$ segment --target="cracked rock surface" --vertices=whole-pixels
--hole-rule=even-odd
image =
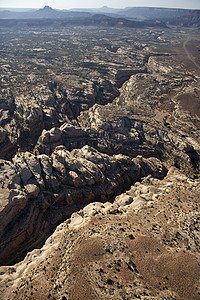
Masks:
[[[61,28],[44,27],[24,28],[22,24],[20,28],[0,28],[2,39],[0,85],[1,89],[0,104],[0,299],[7,299],[173,299],[182,300],[200,299],[199,213],[200,177],[200,105],[200,77],[198,64],[198,33],[194,30],[174,28],[121,28],[65,26]]]
[[[97,201],[105,202],[114,199],[114,197],[124,191],[133,183],[141,179],[141,177],[151,174],[155,177],[162,178],[166,175],[166,169],[162,163],[156,158],[152,158],[146,159],[141,157],[137,157],[133,159],[120,154],[111,156],[99,152],[89,146],[85,146],[80,149],[75,149],[71,152],[67,151],[64,146],[58,146],[50,157],[44,154],[36,156],[28,152],[16,154],[13,159],[13,163],[2,160],[0,161],[1,175],[1,218],[1,241],[0,260],[1,264],[5,264],[11,263],[22,258],[27,251],[31,250],[35,247],[40,247],[56,225],[63,221],[75,211],[90,202]]]
[[[27,254],[23,261],[11,267],[0,267],[1,277],[1,293],[5,300],[9,295],[9,299],[48,299],[140,299],[199,299],[200,291],[199,278],[200,274],[199,255],[199,213],[197,209],[199,203],[200,185],[199,180],[193,180],[182,174],[175,168],[171,168],[163,180],[156,179],[149,175],[140,183],[136,183],[125,193],[116,197],[114,202],[93,202],[72,215],[70,219],[59,225],[53,235],[49,238],[41,249],[37,249]]]

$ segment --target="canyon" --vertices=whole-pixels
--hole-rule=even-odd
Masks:
[[[0,292],[2,299],[200,299],[199,222],[199,202],[200,109],[200,83],[198,42],[200,32],[195,28],[161,27],[128,28],[99,25],[83,26],[58,23],[57,27],[34,22],[29,24],[19,21],[18,26],[1,26],[2,45],[0,52],[1,62],[0,143]]]

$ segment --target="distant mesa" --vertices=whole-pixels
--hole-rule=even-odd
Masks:
[[[107,22],[112,26],[116,26],[115,23],[119,24],[117,19],[123,18],[123,24],[126,23],[126,26],[135,27],[136,24],[129,23],[135,21],[139,22],[144,21],[150,22],[149,25],[151,28],[152,24],[152,19],[155,23],[155,20],[160,20],[169,24],[183,26],[196,26],[200,27],[200,10],[179,9],[169,8],[143,7],[127,7],[123,9],[109,8],[111,7],[105,6],[98,8],[85,8],[81,9],[81,8],[66,10],[60,10],[54,9],[47,5],[42,8],[37,10],[31,11],[24,11],[22,12],[10,10],[0,10],[0,19],[8,19],[12,20],[19,19],[63,19],[72,21],[80,19],[81,21],[79,25],[90,25],[91,21],[94,24],[93,16],[96,15],[102,14],[108,18]],[[139,26],[137,23],[137,27],[142,27],[142,24]],[[85,24],[80,24],[84,22],[83,19]]]
[[[43,6],[45,7],[39,9],[41,12],[41,10],[46,11],[54,11],[56,10],[51,7],[47,5]]]
[[[46,7],[45,5],[43,9],[51,9],[52,11],[52,8],[51,7],[46,5]]]

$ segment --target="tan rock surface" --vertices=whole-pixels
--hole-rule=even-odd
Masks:
[[[148,176],[140,183],[136,183],[131,189],[121,196],[117,197],[113,204],[105,203],[91,203],[83,209],[72,215],[71,219],[58,226],[54,234],[48,239],[43,247],[28,254],[23,261],[11,267],[0,267],[1,294],[4,299],[101,299],[200,299],[200,289],[199,280],[200,276],[199,235],[199,210],[200,180],[192,180],[183,175],[176,169],[172,167],[163,181]],[[139,197],[144,200],[139,209],[134,205]]]
[[[156,158],[143,159],[140,157],[133,159],[124,155],[116,155],[110,156],[99,152],[95,149],[89,146],[85,146],[80,149],[75,149],[71,152],[67,150],[64,146],[58,146],[49,158],[44,154],[37,156],[28,152],[16,154],[13,159],[13,163],[5,161],[1,161],[1,209],[0,220],[1,224],[0,249],[0,263],[4,265],[18,261],[23,258],[26,252],[42,246],[46,239],[57,225],[65,220],[74,212],[91,202],[96,201],[112,201],[116,195],[126,190],[134,182],[141,179],[142,176],[151,174],[158,178],[163,178],[166,173],[166,169],[162,163]]]
[[[200,299],[199,215],[200,175],[200,107],[199,70],[191,57],[198,54],[197,44],[199,37],[196,30],[174,28],[145,28],[141,29],[125,28],[68,27],[50,29],[44,26],[42,30],[36,26],[33,30],[4,27],[2,34],[1,68],[0,127],[0,262],[0,299],[143,299],[177,299],[181,300]]]

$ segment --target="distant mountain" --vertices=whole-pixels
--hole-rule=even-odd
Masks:
[[[143,7],[128,7],[123,10],[122,14],[127,17],[131,18],[150,19],[155,19],[172,18],[176,17],[181,16],[189,12],[189,10],[183,9],[163,8]]]
[[[123,9],[116,9],[110,8],[106,6],[101,7],[103,8],[91,9],[74,9],[71,11],[83,11],[93,13],[95,12],[98,13],[100,12],[109,15],[116,15],[127,18],[131,19],[140,20],[159,19],[168,18],[175,18],[186,14],[192,10],[182,9],[167,8],[147,7],[127,7]]]
[[[0,11],[0,19],[57,19],[76,18],[82,18],[89,17],[91,14],[88,12],[80,12],[61,10],[55,10],[48,6],[46,6],[43,8],[38,10],[32,11],[21,12],[11,11],[5,10],[7,11]]]
[[[163,8],[141,7],[128,7],[124,9],[115,9],[104,6],[100,8],[90,9],[82,9],[60,10],[53,9],[46,5],[44,8],[37,10],[24,11],[0,10],[0,19],[32,19],[39,18],[56,19],[65,18],[88,17],[91,15],[102,13],[113,17],[120,17],[137,20],[161,19],[166,18],[174,18],[179,17],[191,12],[191,10],[177,9]]]
[[[90,15],[90,13],[86,12],[75,12],[64,10],[57,10],[50,8],[52,7],[46,6],[43,8],[38,10],[31,14],[31,18],[40,18],[55,19],[64,18],[62,19],[69,18],[80,18],[89,17]]]
[[[193,10],[195,11],[191,11],[184,15],[177,18],[176,18],[171,19],[167,22],[172,25],[176,25],[188,27],[195,26],[200,28],[200,10]]]
[[[130,23],[130,21],[148,21],[150,25],[148,26],[164,26],[164,22],[163,24],[162,21],[169,22],[169,24],[174,24],[186,26],[200,26],[199,18],[200,10],[193,10],[164,8],[142,7],[128,7],[124,9],[115,9],[104,6],[100,8],[92,9],[83,9],[61,10],[57,10],[52,8],[46,5],[44,8],[36,10],[24,11],[12,11],[6,10],[4,11],[0,10],[0,19],[59,19],[70,20],[70,22],[73,20],[80,20],[74,23],[87,24],[93,24],[97,23],[97,20],[102,24],[110,26],[113,24],[113,26],[121,26],[138,27],[147,26],[147,23],[143,24]],[[150,20],[160,20],[160,23],[156,23]]]
[[[30,24],[27,26],[34,26],[35,22],[29,22],[33,19],[40,19],[59,20],[57,19],[64,20],[60,24],[60,26],[71,24],[81,25],[110,26],[133,27],[140,28],[149,26],[152,27],[166,27],[165,23],[161,22],[156,22],[152,21],[148,22],[140,22],[123,18],[120,14],[116,14],[112,16],[112,17],[101,12],[101,11],[114,12],[121,11],[116,9],[112,9],[105,6],[98,10],[98,14],[96,14],[90,10],[88,12],[84,10],[79,11],[69,10],[56,10],[46,5],[44,8],[38,10],[25,12],[0,11],[0,19],[11,19],[10,25],[15,27],[15,23],[19,26],[19,24]],[[26,23],[20,22],[14,22],[15,19],[24,20],[22,19],[31,20]],[[49,22],[37,22],[37,24],[41,24],[41,26],[49,26]],[[7,26],[8,22],[1,22],[1,26]]]
[[[36,11],[31,14],[32,18],[59,18],[65,16],[65,15],[66,14],[61,11],[56,10],[51,8],[52,7],[46,6],[45,7]]]
[[[42,27],[42,28],[51,26],[62,27],[70,25],[83,26],[98,26],[123,27],[136,28],[155,27],[159,27],[166,28],[166,23],[159,21],[142,21],[144,22],[138,21],[128,20],[124,18],[114,18],[107,16],[103,14],[92,15],[85,17],[77,17],[59,18],[50,18],[50,13],[48,18],[41,18],[41,17],[26,19],[0,19],[0,28],[8,27],[12,30],[19,28],[33,28],[38,27],[36,28]]]
[[[121,13],[122,9],[111,8],[107,6],[104,6],[100,8],[73,8],[69,10],[71,11],[88,12],[92,13],[93,14],[101,13],[106,14],[117,15],[121,15]]]

